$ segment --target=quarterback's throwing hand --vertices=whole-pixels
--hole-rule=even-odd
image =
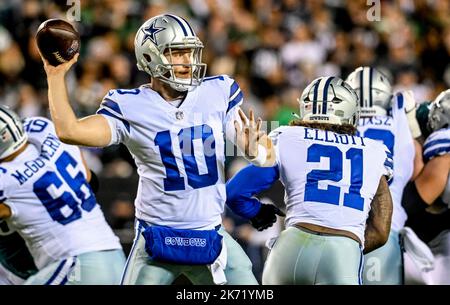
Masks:
[[[73,58],[70,60],[57,66],[54,66],[49,63],[41,54],[41,58],[42,58],[44,64],[44,68],[47,75],[47,77],[56,76],[58,75],[65,76],[66,73],[71,67],[75,62],[77,62],[79,55],[79,53],[76,53]]]
[[[237,121],[234,122],[234,126],[236,131],[236,145],[244,152],[245,156],[251,159],[256,158],[258,153],[258,142],[261,137],[266,133],[261,130],[262,121],[260,117],[255,123],[253,110],[249,110],[249,118],[247,118],[243,111],[239,108],[239,115],[241,120],[241,124]]]

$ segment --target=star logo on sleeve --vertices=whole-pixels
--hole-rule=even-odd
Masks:
[[[158,27],[155,25],[156,21],[153,22],[153,23],[146,27],[142,29],[144,36],[142,43],[142,45],[147,41],[145,40],[149,39],[155,44],[157,44],[156,39],[156,33],[163,31],[165,28]]]

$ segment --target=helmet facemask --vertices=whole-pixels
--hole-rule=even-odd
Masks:
[[[178,91],[184,91],[191,90],[201,84],[206,73],[206,64],[201,63],[203,46],[200,41],[200,45],[193,48],[188,48],[169,45],[165,48],[167,49],[161,53],[165,56],[162,60],[165,64],[159,64],[156,68],[161,71],[161,75],[157,79],[168,84],[174,89]],[[190,49],[189,63],[173,63],[173,53],[181,49]],[[185,78],[176,77],[176,67],[189,67],[189,77]]]

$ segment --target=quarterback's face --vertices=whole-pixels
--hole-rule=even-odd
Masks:
[[[192,60],[193,50],[189,48],[184,49],[172,49],[170,53],[168,49],[164,54],[170,63],[174,65],[173,67],[175,74],[177,78],[191,78],[191,68],[190,64],[192,64]]]

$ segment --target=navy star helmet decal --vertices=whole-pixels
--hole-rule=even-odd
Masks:
[[[155,26],[156,20],[154,22],[147,27],[143,28],[142,30],[144,33],[144,38],[142,41],[142,45],[144,44],[147,39],[149,39],[155,44],[157,44],[155,34],[164,30],[165,30],[165,28],[157,27]]]

